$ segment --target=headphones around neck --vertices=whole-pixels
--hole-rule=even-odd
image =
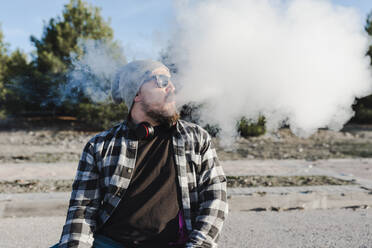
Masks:
[[[130,122],[128,123],[130,123],[129,127],[134,131],[135,136],[139,139],[149,139],[153,138],[155,133],[154,128],[150,123],[146,122],[142,122],[138,124],[134,124]]]

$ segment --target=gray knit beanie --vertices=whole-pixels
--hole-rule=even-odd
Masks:
[[[113,101],[118,104],[124,101],[128,108],[130,109],[132,105],[134,99],[144,81],[149,74],[156,69],[161,68],[169,69],[163,64],[161,62],[149,60],[136,60],[138,61],[133,61],[120,68],[117,73],[114,81],[111,86],[111,93]]]

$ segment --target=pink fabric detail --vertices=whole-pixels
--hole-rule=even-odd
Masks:
[[[179,222],[179,230],[178,234],[179,236],[177,242],[172,242],[168,244],[172,245],[176,245],[185,244],[187,242],[188,238],[187,232],[185,228],[186,224],[185,225],[185,221],[183,217],[183,213],[182,210],[179,210],[178,216]]]

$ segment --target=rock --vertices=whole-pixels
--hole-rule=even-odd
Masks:
[[[348,138],[352,138],[353,136],[351,133],[347,132],[345,132],[344,135]]]

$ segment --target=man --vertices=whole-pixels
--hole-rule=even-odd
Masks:
[[[197,125],[179,120],[176,108],[174,94],[175,88],[170,79],[170,71],[162,63],[148,60],[132,61],[122,68],[112,86],[112,96],[115,103],[124,101],[130,109],[127,121],[95,136],[86,145],[81,157],[74,182],[66,221],[58,247],[141,247],[217,247],[217,241],[227,212],[226,189],[226,179],[211,143],[211,139],[207,132]]]

